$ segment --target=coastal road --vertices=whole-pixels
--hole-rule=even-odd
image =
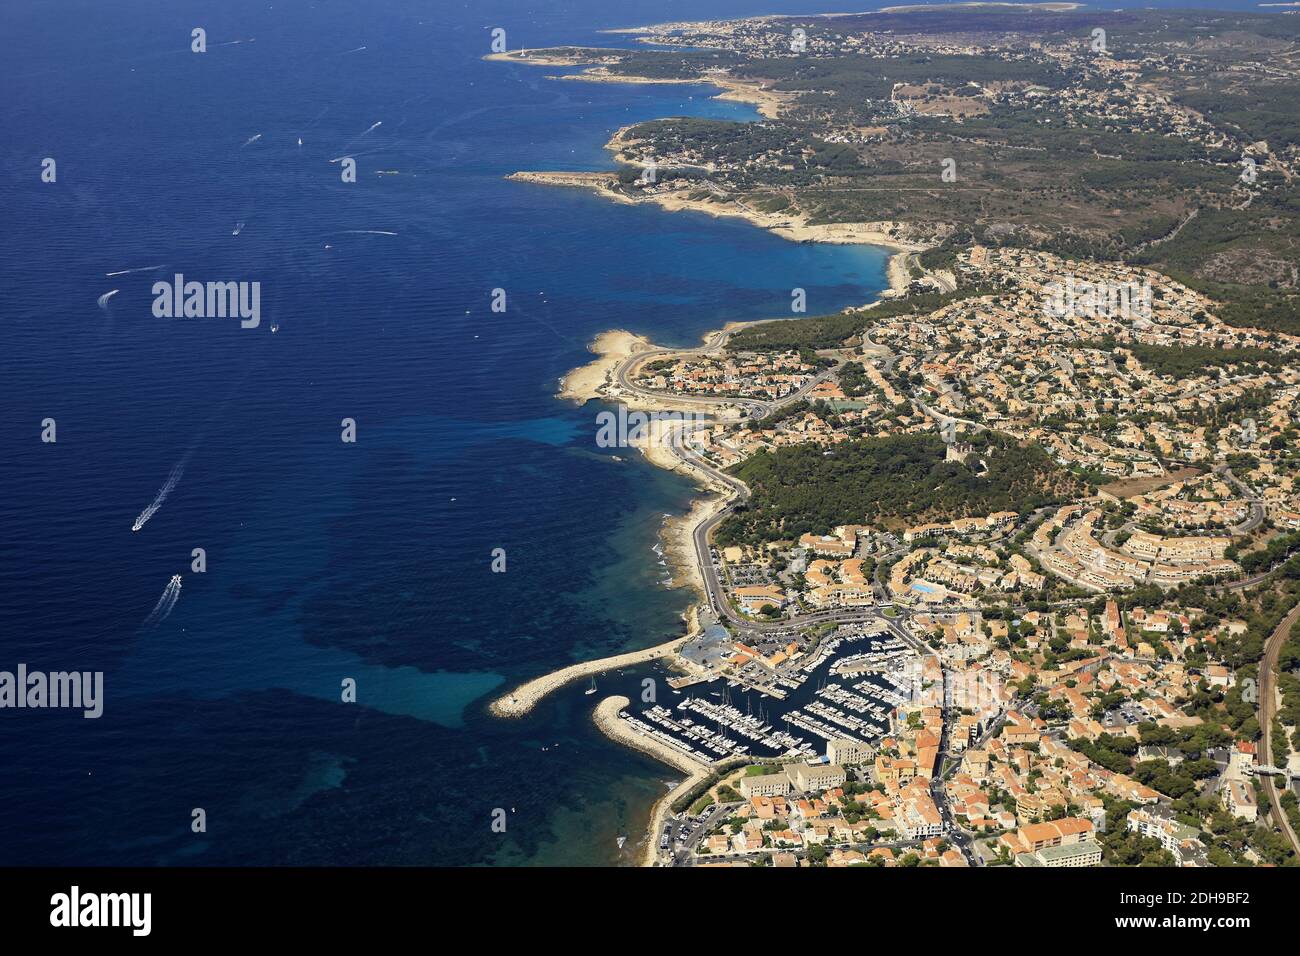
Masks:
[[[672,434],[670,447],[679,459],[707,472],[709,476],[729,489],[733,496],[726,506],[694,529],[693,538],[696,566],[706,587],[706,594],[711,608],[720,620],[727,619],[742,633],[757,633],[830,622],[845,623],[864,622],[881,616],[877,608],[865,607],[820,611],[774,622],[759,622],[739,614],[726,599],[723,586],[712,558],[710,538],[714,529],[729,516],[736,504],[748,500],[749,490],[744,483],[709,466],[684,447],[682,430]]]
[[[741,635],[769,632],[824,623],[863,623],[873,620],[884,620],[898,637],[926,654],[932,653],[900,625],[911,613],[900,607],[895,618],[888,618],[875,606],[848,607],[816,612],[774,622],[759,622],[739,614],[725,597],[724,588],[712,559],[710,538],[714,529],[730,515],[735,505],[748,499],[750,491],[743,482],[713,468],[691,452],[685,445],[686,429],[678,429],[670,436],[669,447],[678,459],[704,471],[710,477],[728,488],[732,496],[729,502],[714,515],[699,524],[693,531],[693,547],[697,567],[705,586],[708,603],[719,620],[728,620]],[[905,547],[887,553],[885,559],[906,552]]]
[[[727,398],[675,394],[639,386],[632,381],[633,373],[647,360],[657,358],[715,355],[723,350],[727,340],[736,329],[713,333],[703,347],[690,349],[657,348],[636,353],[620,362],[614,371],[614,379],[619,388],[627,394],[651,401],[678,403],[707,408],[714,407],[722,408],[733,407],[744,409],[751,418],[761,418],[778,408],[803,398],[821,383],[832,377],[834,368],[821,371],[797,390],[779,399],[767,400],[741,397]],[[762,323],[746,323],[745,327]],[[762,322],[780,321],[774,318]]]
[[[729,488],[732,494],[731,500],[714,515],[696,526],[693,532],[693,540],[697,567],[704,582],[709,603],[719,620],[728,619],[744,630],[749,630],[752,623],[735,611],[726,597],[712,557],[710,540],[713,530],[731,514],[737,504],[748,501],[750,491],[744,483],[719,471],[710,468],[696,459],[696,466],[706,470],[713,478]],[[690,454],[681,446],[676,446],[674,450],[679,453],[679,457]]]
[[[667,401],[707,407],[722,407],[731,406],[744,408],[752,415],[763,415],[775,403],[752,399],[720,399],[708,396],[685,396],[666,393],[644,388],[634,384],[631,377],[633,372],[648,360],[687,355],[710,356],[722,352],[730,335],[738,329],[716,331],[710,334],[701,347],[684,349],[658,347],[635,353],[620,361],[614,371],[614,380],[619,387],[628,394],[652,401]],[[759,323],[745,323],[746,326]]]
[[[712,466],[688,447],[689,434],[702,425],[681,427],[669,430],[666,446],[675,458],[689,469],[696,469],[717,486],[726,489],[728,498],[715,514],[700,523],[692,532],[696,566],[705,588],[706,599],[718,621],[728,621],[742,635],[752,635],[826,622],[847,623],[863,622],[881,617],[878,608],[850,608],[816,612],[791,619],[772,622],[759,622],[739,614],[725,597],[724,588],[712,559],[710,538],[717,526],[729,516],[737,505],[749,499],[750,491],[743,482]],[[664,395],[639,388],[631,383],[628,373],[648,357],[671,354],[695,354],[720,350],[733,330],[713,333],[702,350],[654,349],[636,353],[621,360],[614,370],[613,380],[628,393],[650,399],[663,399]],[[834,372],[828,370],[796,392],[772,402],[697,397],[692,403],[704,406],[745,406],[764,414],[796,400]],[[916,640],[891,620],[891,627],[910,644]],[[900,617],[908,616],[904,609]]]
[[[1281,647],[1300,618],[1300,604],[1296,605],[1278,625],[1268,639],[1260,666],[1259,683],[1259,721],[1263,733],[1262,744],[1263,753],[1258,756],[1261,763],[1272,764],[1272,722],[1276,712],[1276,692],[1274,675]],[[1262,784],[1269,800],[1274,818],[1290,842],[1294,852],[1300,856],[1300,840],[1281,807],[1280,797],[1272,776],[1263,776]]]

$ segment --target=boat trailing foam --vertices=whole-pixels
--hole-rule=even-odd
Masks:
[[[153,271],[164,267],[165,263],[153,266],[132,268],[105,273],[105,277],[112,277],[140,272]]]
[[[143,623],[141,628],[148,629],[157,628],[170,614],[178,601],[182,585],[182,576],[178,574],[172,576],[154,608]]]
[[[180,480],[184,470],[184,461],[174,467],[152,503],[144,509],[135,521],[132,527],[133,532],[139,532],[143,527],[159,509]]]

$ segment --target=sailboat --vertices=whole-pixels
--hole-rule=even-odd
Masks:
[[[596,694],[597,688],[594,676],[592,678],[591,685],[584,693],[588,695]]]

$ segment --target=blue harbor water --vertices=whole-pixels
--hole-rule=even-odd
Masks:
[[[671,770],[603,739],[589,719],[595,698],[572,686],[518,722],[491,718],[486,703],[513,684],[573,661],[659,643],[678,633],[690,593],[667,588],[655,546],[662,517],[688,508],[694,489],[631,453],[595,447],[595,412],[554,399],[560,375],[591,358],[585,347],[600,330],[622,327],[681,345],[728,321],[787,313],[792,287],[806,288],[811,313],[870,300],[883,283],[883,250],[792,244],[737,221],[614,204],[586,192],[505,181],[517,169],[607,169],[604,141],[621,125],[671,114],[753,120],[750,107],[713,100],[711,87],[606,85],[547,79],[559,71],[484,61],[492,26],[505,27],[510,47],[629,42],[598,30],[666,20],[823,9],[825,2],[377,2],[53,3],[0,10],[0,202],[6,214],[0,237],[0,669],[104,671],[104,716],[92,721],[71,710],[0,711],[0,864],[598,864],[628,860]],[[154,318],[152,284],[180,274],[191,280],[261,282],[261,325],[246,329],[236,320]],[[150,614],[177,573],[182,585],[169,614]],[[357,158],[357,183],[341,182],[340,156]],[[172,488],[137,533],[131,527],[168,484]],[[189,52],[193,27],[207,30],[208,52]],[[507,573],[491,573],[492,549],[506,549]],[[491,832],[493,809],[507,810],[507,833]],[[57,160],[57,182],[40,180],[44,157]],[[357,442],[340,441],[342,419],[356,420]],[[346,678],[356,680],[357,703],[339,700]],[[206,811],[207,833],[191,832],[194,809]],[[496,288],[507,291],[506,313],[489,308]],[[55,421],[57,442],[41,442],[44,419]],[[206,572],[191,570],[193,549],[205,549]]]

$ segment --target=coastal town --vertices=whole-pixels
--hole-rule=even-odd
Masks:
[[[846,521],[787,536],[731,526],[725,511],[697,527],[706,604],[690,637],[672,648],[668,695],[617,709],[618,738],[692,773],[655,830],[654,860],[671,865],[846,865],[1031,866],[1292,864],[1300,761],[1297,687],[1284,668],[1274,702],[1262,697],[1261,653],[1300,645],[1294,606],[1300,591],[1300,487],[1294,478],[1299,338],[1281,333],[1228,330],[1197,297],[1163,278],[1018,251],[975,248],[957,264],[975,288],[997,290],[905,319],[853,312],[858,329],[831,348],[760,350],[746,343],[763,325],[740,328],[694,353],[641,348],[605,367],[599,397],[632,405],[711,395],[719,414],[664,430],[659,442],[685,468],[735,482],[748,462],[814,449],[818,461],[858,442],[932,441],[931,475],[988,476],[1010,449],[1039,446],[1053,475],[1044,498],[959,516],[941,504],[907,518],[881,500]],[[1051,302],[1053,284],[1071,277],[1080,284],[1150,283],[1156,290],[1148,320],[1126,326],[1115,318],[1060,315]],[[1170,371],[1170,354],[1216,355],[1214,364]],[[742,492],[748,516],[761,515],[759,477]],[[800,511],[793,507],[777,523],[797,527]]]
[[[493,704],[499,716],[517,716],[564,682],[626,666],[652,665],[666,677],[655,695],[605,698],[594,715],[604,732],[686,775],[654,809],[643,862],[671,866],[1300,866],[1300,325],[1290,315],[1295,275],[1257,247],[1226,288],[1232,256],[1216,258],[1211,282],[1198,236],[1209,189],[1232,214],[1252,215],[1291,187],[1300,154],[1294,140],[1263,141],[1224,126],[1174,90],[1204,68],[1195,45],[1154,25],[1144,53],[1089,50],[1049,25],[1032,42],[979,16],[965,33],[904,12],[807,20],[775,18],[664,25],[630,32],[655,49],[522,51],[497,58],[577,70],[562,77],[595,82],[712,81],[766,116],[743,132],[670,119],[618,131],[610,144],[617,173],[517,173],[517,181],[593,188],[612,199],[738,216],[795,241],[867,242],[892,249],[888,288],[878,300],[835,313],[729,325],[694,348],[668,348],[619,332],[593,346],[601,357],[565,380],[563,397],[649,413],[659,427],[634,442],[653,462],[692,477],[709,496],[664,533],[677,575],[700,594],[687,635],[655,649],[577,665],[517,688]],[[1059,149],[1048,123],[1098,136],[1085,164],[1114,161],[1100,144],[1132,143],[1201,183],[1195,203],[1184,193],[1117,247],[1104,213],[1057,242],[1007,216],[997,230],[969,228],[957,192],[942,219],[929,204],[936,186],[919,187],[906,217],[885,192],[914,189],[901,149],[930,141],[941,121],[967,131],[950,142],[990,147],[988,115],[1024,119],[1044,147],[997,142],[996,149]],[[1010,201],[995,189],[981,196],[982,223],[1044,199],[1021,180]],[[869,69],[853,103],[835,93],[853,88],[836,63],[892,63],[888,84]],[[944,58],[992,63],[986,74],[957,84]],[[1120,201],[1130,226],[1147,214],[1137,185]],[[865,198],[848,186],[867,173],[889,183]],[[1263,68],[1252,60],[1230,82],[1237,91]],[[1294,45],[1277,61],[1290,79]]]

